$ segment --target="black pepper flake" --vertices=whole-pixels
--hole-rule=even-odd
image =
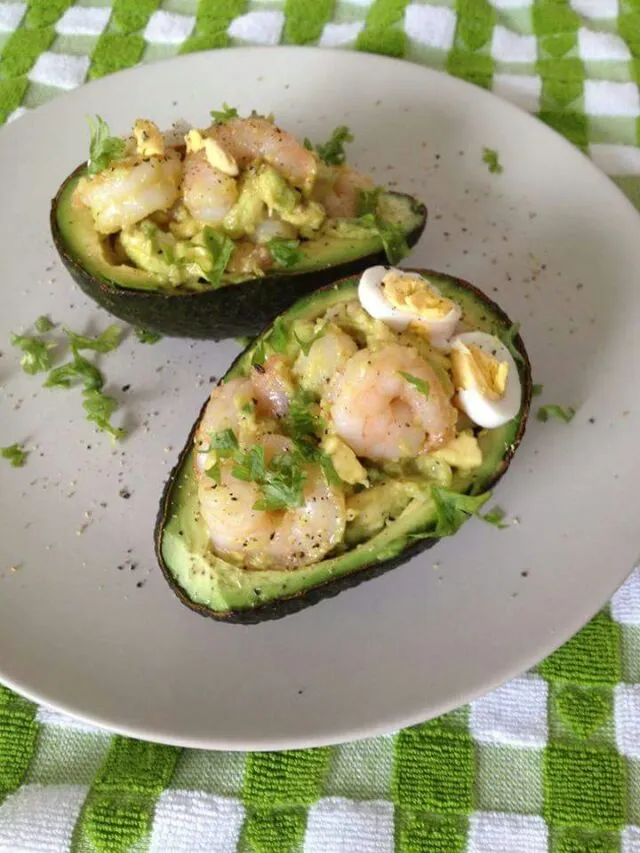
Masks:
[[[144,586],[145,582],[146,581],[139,581],[136,583],[136,587],[138,588],[142,588]]]
[[[590,417],[588,420],[589,423],[591,424],[595,424],[596,420],[594,417]]]
[[[121,387],[122,392],[126,392],[130,390],[131,386],[130,384],[126,384]]]
[[[124,499],[127,500],[131,497],[131,493],[129,489],[125,487],[123,487],[119,492],[119,496]]]
[[[521,572],[521,576],[524,578],[528,577],[529,573],[529,572],[525,570]]]

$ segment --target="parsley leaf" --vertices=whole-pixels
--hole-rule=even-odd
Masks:
[[[303,252],[299,250],[300,240],[277,238],[272,238],[267,245],[269,250],[274,261],[279,267],[288,268],[294,267],[301,261],[304,256]]]
[[[324,325],[306,341],[302,340],[294,330],[293,334],[295,339],[299,345],[304,355],[308,355],[312,346],[315,342],[317,340],[323,336],[325,332],[325,328]]]
[[[327,142],[316,146],[316,150],[321,160],[328,165],[340,165],[344,163],[346,158],[346,154],[344,148],[345,143],[352,142],[354,138],[350,130],[347,126],[342,125],[336,128]],[[305,138],[305,147],[309,147],[310,143]]]
[[[377,220],[377,226],[388,261],[392,265],[396,264],[409,253],[409,247],[407,243],[405,234],[401,226],[384,221],[378,217]]]
[[[211,110],[210,114],[215,123],[224,123],[229,120],[238,117],[238,109],[231,107],[224,101],[222,110]]]
[[[234,242],[227,236],[214,231],[210,226],[205,226],[202,233],[206,247],[210,254],[212,263],[212,268],[208,273],[203,271],[203,276],[209,283],[215,287],[220,286],[222,277],[234,250]]]
[[[273,458],[260,484],[261,499],[254,504],[255,510],[272,511],[283,509],[300,507],[303,502],[303,488],[306,479],[306,475],[291,452],[285,452]]]
[[[110,136],[109,126],[98,114],[94,120],[88,119],[91,133],[90,140],[90,157],[87,167],[88,174],[97,174],[109,166],[112,161],[121,158],[124,153],[126,146],[125,140],[119,137]]]
[[[158,333],[141,328],[135,328],[134,331],[137,338],[141,343],[148,344],[154,344],[162,339],[162,335]]]
[[[358,216],[361,217],[369,214],[376,215],[378,202],[379,197],[383,191],[383,187],[376,187],[371,190],[361,190],[358,201]]]
[[[363,226],[375,228],[380,236],[387,258],[388,262],[392,265],[397,263],[409,253],[409,249],[404,231],[400,225],[388,222],[372,212],[368,212],[360,216],[357,221]]]
[[[429,383],[409,373],[402,371],[397,371],[401,376],[427,398],[429,398],[430,392]]]
[[[83,405],[86,419],[94,424],[99,431],[107,432],[113,440],[118,440],[126,434],[123,429],[114,427],[109,420],[117,407],[117,401],[112,397],[105,395],[101,390],[93,389],[87,389],[83,392],[84,400]]]
[[[300,438],[306,436],[316,435],[317,431],[321,428],[322,423],[321,419],[315,416],[309,408],[309,402],[304,395],[298,394],[290,401],[288,416],[288,423],[291,434],[294,439]]]
[[[485,504],[492,494],[489,492],[476,496],[461,494],[443,487],[432,485],[431,494],[434,504],[436,519],[436,524],[434,530],[424,533],[413,534],[409,537],[413,540],[428,538],[439,538],[454,535],[469,517],[478,513],[481,506]]]
[[[100,391],[104,384],[104,378],[100,370],[77,352],[75,350],[73,360],[51,370],[42,386],[48,388],[61,388],[68,389],[78,381],[82,380],[85,390],[92,391]]]
[[[20,365],[25,373],[31,375],[49,370],[52,361],[51,352],[55,344],[32,336],[11,334],[10,341],[13,346],[21,350],[23,354],[20,360]]]
[[[499,529],[505,529],[509,527],[509,524],[503,523],[506,513],[500,506],[495,506],[485,514],[478,513],[479,518],[490,524],[491,524]]]
[[[221,457],[229,456],[239,448],[238,441],[232,429],[228,428],[214,434],[211,439],[210,450],[216,450]]]
[[[53,323],[48,316],[44,315],[40,315],[35,322],[36,331],[42,334],[52,330],[56,324]]]
[[[288,339],[287,328],[285,323],[279,316],[274,322],[268,337],[268,343],[276,353],[282,353],[287,349]]]
[[[533,384],[532,389],[532,396],[539,396],[542,394],[543,390],[543,385],[541,384]]]
[[[238,479],[246,481],[261,482],[264,478],[266,474],[266,466],[263,446],[253,445],[250,450],[237,459],[236,463],[232,469],[232,475]]]
[[[0,448],[0,457],[8,461],[14,467],[22,467],[25,465],[28,454],[19,443],[13,443],[15,444]]]
[[[102,333],[96,337],[85,336],[75,333],[64,326],[64,331],[68,339],[70,347],[74,352],[78,352],[82,350],[91,350],[104,354],[112,351],[117,348],[120,343],[122,334],[122,329],[115,324],[110,324]]]
[[[214,464],[205,470],[205,474],[211,479],[219,485],[221,481],[221,476],[220,463],[218,459]]]
[[[552,404],[541,406],[537,413],[537,420],[543,422],[547,422],[550,418],[554,418],[568,424],[574,417],[576,412],[575,408],[570,406],[565,409],[558,405]]]
[[[496,150],[485,147],[483,149],[482,161],[489,166],[488,167],[489,172],[493,174],[501,174],[504,170],[499,161],[499,156]]]

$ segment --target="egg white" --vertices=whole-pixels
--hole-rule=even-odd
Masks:
[[[499,400],[488,400],[477,388],[461,389],[457,390],[457,399],[459,406],[475,424],[484,428],[496,428],[505,424],[516,416],[520,410],[522,397],[522,388],[516,363],[507,346],[495,336],[481,331],[460,333],[450,340],[451,348],[455,350],[456,344],[474,345],[484,352],[509,365],[504,396]]]
[[[427,329],[431,343],[437,347],[444,348],[454,331],[461,315],[461,310],[456,304],[447,315],[441,318],[428,320],[417,313],[407,309],[401,309],[393,306],[385,296],[382,281],[388,271],[394,271],[404,276],[424,281],[432,291],[441,296],[439,289],[418,274],[382,266],[375,266],[364,271],[360,279],[358,290],[358,298],[363,308],[373,317],[383,322],[395,332],[404,332],[412,321],[418,321]]]

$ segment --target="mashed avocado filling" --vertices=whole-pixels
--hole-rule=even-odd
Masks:
[[[197,477],[194,473],[193,438],[183,455],[165,497],[158,549],[165,569],[189,600],[220,616],[253,609],[270,602],[288,598],[354,573],[363,568],[393,559],[421,540],[450,534],[489,497],[487,491],[513,450],[521,431],[521,415],[496,429],[479,429],[461,415],[454,440],[431,454],[389,463],[375,463],[357,455],[331,428],[320,394],[326,371],[321,348],[313,345],[332,329],[348,334],[356,348],[374,350],[392,341],[415,348],[435,370],[444,388],[452,391],[450,356],[432,347],[426,337],[411,331],[395,332],[363,311],[357,297],[357,280],[351,279],[301,300],[260,337],[236,361],[224,380],[245,377],[277,355],[281,371],[288,377],[294,397],[304,400],[308,413],[303,440],[312,442],[320,458],[332,464],[323,467],[328,477],[336,477],[346,501],[346,527],[341,541],[319,562],[287,570],[272,568],[248,568],[239,560],[223,559],[212,550],[208,529],[200,513]],[[478,330],[505,337],[505,318],[492,310],[491,304],[447,277],[433,278],[443,295],[455,300],[462,308],[461,326],[467,330]],[[446,529],[443,525],[442,500],[460,515],[457,522]],[[253,409],[238,401],[255,431],[262,426]],[[288,427],[272,422],[261,427],[281,432]],[[210,464],[216,462],[216,451],[211,452]]]
[[[344,164],[344,151],[331,151],[332,161],[324,162],[320,153],[310,150],[276,128],[269,119],[254,115],[245,120],[232,116],[219,121],[258,122],[282,135],[284,150],[293,143],[307,160],[308,176],[296,186],[278,158],[267,163],[258,153],[249,163],[238,163],[222,144],[214,141],[216,123],[207,131],[190,130],[183,136],[169,140],[151,121],[137,120],[131,140],[109,137],[103,121],[95,128],[87,171],[70,182],[60,202],[59,228],[85,268],[130,289],[197,292],[276,273],[298,273],[333,266],[336,257],[347,261],[384,249],[393,264],[409,251],[404,238],[419,226],[423,212],[412,208],[411,199],[374,188],[372,181]],[[134,213],[120,216],[118,210],[148,209],[139,199],[158,198],[151,213],[140,218]],[[196,178],[190,172],[194,157],[199,158]],[[148,174],[137,171],[151,166]]]

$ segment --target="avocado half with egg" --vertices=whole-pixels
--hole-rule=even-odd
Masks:
[[[50,223],[53,240],[62,262],[81,289],[110,313],[136,326],[171,336],[219,340],[228,337],[253,335],[299,298],[342,277],[354,274],[371,265],[384,262],[386,257],[382,238],[377,228],[354,221],[337,221],[338,227],[301,241],[296,262],[286,268],[272,267],[259,277],[252,273],[231,275],[218,286],[212,287],[202,278],[188,287],[172,287],[158,275],[137,266],[116,249],[112,238],[96,231],[90,209],[74,202],[74,192],[79,182],[86,174],[86,164],[82,164],[64,181],[51,205]],[[426,225],[427,211],[423,204],[409,195],[385,190],[377,199],[377,208],[381,217],[403,237],[407,247],[413,246],[419,239]],[[151,247],[153,235],[143,236],[142,242]]]
[[[199,613],[222,621],[248,624],[283,617],[402,564],[453,533],[491,497],[489,491],[506,472],[524,433],[532,392],[530,364],[522,340],[504,311],[471,283],[427,270],[397,271],[406,286],[409,276],[432,291],[426,303],[406,292],[394,305],[387,304],[379,266],[359,278],[346,278],[300,300],[260,334],[235,361],[211,395],[220,402],[222,422],[208,400],[166,485],[155,528],[156,553],[164,576],[182,603]],[[248,542],[254,525],[266,522],[273,542],[279,524],[288,524],[287,512],[305,512],[303,492],[299,492],[298,510],[276,509],[267,521],[256,517],[269,506],[247,504],[247,487],[256,489],[255,496],[269,497],[269,454],[259,450],[261,426],[256,406],[278,400],[278,389],[288,395],[289,407],[270,414],[262,424],[268,433],[281,433],[288,445],[288,475],[297,457],[302,468],[311,464],[322,469],[328,491],[319,500],[333,499],[345,516],[340,527],[328,516],[321,517],[317,540],[311,532],[295,561],[289,553],[281,564],[275,551],[264,558]],[[432,452],[416,454],[407,446],[392,460],[383,445],[372,453],[345,434],[344,415],[362,417],[382,403],[365,390],[364,372],[351,404],[340,413],[341,426],[332,421],[349,372],[358,359],[364,371],[379,358],[383,372],[371,388],[390,381],[389,402],[395,405],[393,383],[407,382],[403,393],[411,404],[425,405],[444,392],[443,412],[455,412],[447,441]],[[201,500],[202,482],[218,503],[227,499],[229,514],[211,534]],[[325,338],[342,334],[344,365],[336,371]],[[393,368],[394,357],[412,358],[420,377]],[[263,381],[270,371],[274,380],[265,398],[264,387],[246,395],[246,382]],[[414,308],[431,322],[431,337],[425,335],[422,322],[406,322]],[[233,425],[221,431],[208,430],[218,417],[217,426]],[[322,558],[314,562],[312,549],[321,547]],[[239,389],[230,406],[224,395]],[[454,307],[454,324],[450,316],[441,306]],[[481,422],[495,426],[480,427],[466,412]],[[239,520],[248,511],[246,529]],[[236,530],[237,548],[229,544]],[[240,485],[236,497],[230,484]],[[429,366],[420,370],[418,358]]]

